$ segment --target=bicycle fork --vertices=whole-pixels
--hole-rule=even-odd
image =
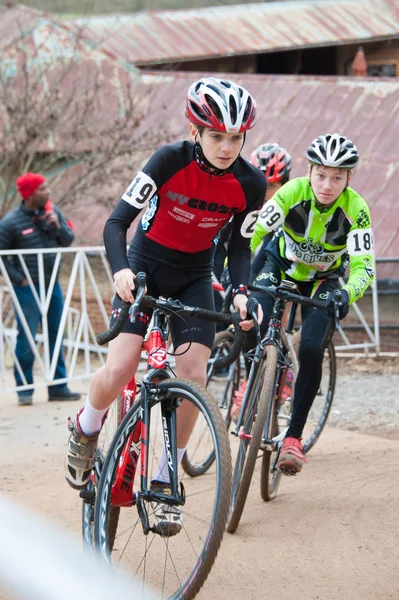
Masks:
[[[136,470],[140,455],[142,431],[142,422],[139,420],[134,430],[130,435],[123,449],[117,471],[111,494],[111,503],[113,506],[124,507],[132,506],[134,502],[133,486]],[[134,378],[123,388],[122,395],[122,402],[120,419],[121,421],[131,407],[135,397],[137,388],[135,378]]]

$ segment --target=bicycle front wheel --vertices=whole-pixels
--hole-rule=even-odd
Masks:
[[[233,474],[232,493],[227,528],[228,533],[234,533],[241,519],[258,455],[261,450],[261,443],[271,397],[276,383],[277,351],[276,346],[266,346],[264,351],[268,353],[265,360],[265,365],[260,367],[253,394],[248,400],[249,405],[240,436],[240,440]]]
[[[122,454],[128,443],[130,451],[138,452],[137,442],[133,448],[131,441],[135,431],[141,426],[141,406],[134,406],[120,425],[109,450],[100,481],[95,514],[95,543],[101,558],[108,564],[120,563],[144,589],[148,586],[157,588],[161,598],[194,598],[206,580],[218,552],[226,524],[231,488],[231,463],[230,448],[224,423],[217,405],[210,394],[195,384],[185,380],[168,379],[154,384],[149,398],[150,422],[142,435],[147,437],[146,444],[148,448],[147,465],[149,479],[153,478],[157,470],[164,439],[161,405],[175,411],[178,420],[180,406],[176,408],[180,401],[190,403],[198,413],[197,421],[203,421],[203,427],[208,426],[207,436],[213,441],[215,461],[204,477],[191,479],[181,472],[180,479],[185,489],[185,504],[178,507],[182,512],[183,524],[181,531],[175,537],[163,537],[154,531],[155,516],[154,512],[159,505],[145,501],[121,507],[116,534],[113,540],[109,534],[113,505],[113,486],[120,474],[118,470]],[[142,493],[139,472],[133,479],[133,490]]]
[[[325,352],[322,367],[322,378],[320,386],[308,416],[307,422],[303,434],[304,443],[303,444],[303,450],[305,454],[314,446],[321,434],[326,424],[331,408],[335,392],[336,378],[337,371],[335,349],[331,340]]]
[[[96,496],[98,484],[107,453],[113,438],[121,420],[122,397],[120,394],[110,407],[106,418],[100,433],[98,443],[93,462],[93,468],[92,479],[87,486],[85,490],[82,490],[81,495],[84,499],[82,505],[82,532],[84,549],[89,552],[92,552],[94,548],[94,517]],[[110,534],[112,537],[112,530],[116,529],[117,523],[119,516],[119,508],[113,508],[113,516],[110,522]]]
[[[260,490],[263,501],[269,501],[275,498],[282,476],[282,472],[276,468],[278,458],[280,449],[279,445],[274,445],[272,448],[268,446],[264,448],[261,467]],[[264,436],[269,439],[276,438],[281,435],[283,431],[287,429],[291,418],[292,408],[292,398],[288,398],[281,406],[274,404],[271,411],[271,415],[267,430]],[[272,392],[273,396],[272,403],[276,402],[276,397]]]
[[[207,374],[207,389],[216,400],[221,411],[228,431],[231,421],[231,405],[234,392],[239,388],[241,368],[239,357],[233,364],[222,370],[213,368],[215,359],[227,355],[234,343],[235,338],[233,333],[227,330],[220,332],[216,335],[211,358],[208,363]],[[200,422],[196,426],[195,435],[193,435],[182,460],[182,467],[187,474],[191,477],[203,475],[210,467],[213,463],[214,459],[213,444],[212,439],[208,439],[206,423],[202,432],[200,429],[204,424]]]

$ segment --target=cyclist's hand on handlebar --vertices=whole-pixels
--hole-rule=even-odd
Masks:
[[[337,305],[339,312],[339,320],[344,319],[347,315],[349,311],[349,296],[348,292],[344,289],[340,289],[334,291],[327,300],[327,304],[329,313],[334,317],[335,315],[335,305]]]
[[[130,269],[126,268],[119,271],[114,274],[114,286],[116,291],[122,300],[132,303],[134,302],[134,297],[131,290],[134,290],[135,284],[135,276]]]
[[[254,323],[253,319],[247,319],[247,307],[248,297],[243,294],[237,294],[234,298],[233,303],[234,307],[240,312],[240,315],[243,320],[239,324],[241,328],[245,331],[247,331],[253,327]],[[263,317],[263,313],[262,309],[260,305],[258,305],[258,324],[261,324]]]

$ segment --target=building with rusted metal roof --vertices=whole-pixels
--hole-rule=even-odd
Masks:
[[[306,173],[305,151],[309,141],[321,133],[340,131],[354,140],[361,154],[361,160],[353,181],[353,186],[369,203],[376,232],[376,256],[381,257],[399,256],[399,205],[396,198],[399,184],[399,80],[395,78],[324,77],[289,75],[257,75],[240,73],[231,77],[249,89],[257,99],[259,106],[259,123],[249,134],[243,153],[247,158],[253,148],[266,141],[278,141],[293,154],[293,177]],[[187,137],[187,122],[183,115],[185,95],[190,83],[201,75],[197,73],[143,71],[135,92],[138,98],[147,98],[144,107],[145,117],[138,127],[137,133],[154,130],[165,130],[164,142],[172,141]],[[117,111],[121,111],[120,92],[130,85],[130,79],[124,73],[122,59],[112,59],[112,53],[103,54],[98,46],[87,58],[91,64],[98,64],[104,70],[98,80],[98,102],[90,117],[92,128],[102,131],[102,125]],[[75,222],[77,238],[84,243],[99,243],[101,239],[106,210],[105,204],[99,204],[97,192],[85,195],[85,203],[68,206],[68,213]],[[72,30],[66,26],[52,28],[52,19],[36,12],[34,21],[32,11],[23,30],[32,37],[32,45],[41,39],[42,53],[36,51],[36,56],[47,56],[49,63],[56,48],[69,46],[66,41]],[[155,147],[150,147],[137,158],[137,147],[131,146],[130,156],[117,181],[113,180],[107,183],[109,190],[103,189],[103,194],[114,197],[116,203],[130,178],[134,176],[137,160],[144,162]],[[8,56],[11,65],[12,52],[4,52],[4,45],[10,48],[11,22],[7,22],[2,35],[4,21],[2,17],[0,31],[4,56]],[[50,139],[46,151],[56,149],[62,151],[66,138],[60,135],[56,140]],[[67,174],[58,183],[54,199],[69,185]],[[393,266],[380,267],[379,277],[393,276]],[[82,78],[82,86],[87,80],[87,70],[83,68],[76,76]],[[130,164],[132,172],[125,166]]]
[[[307,173],[306,149],[311,140],[322,133],[340,132],[354,140],[359,150],[361,159],[351,184],[367,201],[371,210],[375,232],[376,257],[399,256],[399,205],[397,195],[399,184],[399,79],[387,79],[336,77],[317,77],[246,75],[234,75],[234,80],[248,88],[258,101],[259,119],[254,129],[249,132],[243,152],[244,157],[248,158],[252,150],[261,143],[276,141],[289,150],[293,157],[292,176],[301,176]],[[156,129],[167,124],[169,129],[169,139],[173,141],[188,137],[188,123],[184,116],[184,101],[188,86],[200,75],[193,73],[172,73],[144,72],[139,85],[151,88],[152,103],[148,107],[147,116],[140,127]],[[80,223],[76,225],[77,232],[84,240],[96,242],[101,239],[103,222],[98,222],[94,227],[92,218],[90,228],[81,230]],[[379,277],[393,276],[395,270],[391,264],[379,268]],[[115,195],[115,204],[128,183],[128,179],[120,182],[119,194]]]
[[[138,71],[132,63],[121,62],[117,56],[107,54],[106,49],[97,49],[84,38],[80,29],[74,22],[58,19],[47,13],[22,5],[0,7],[0,49],[2,53],[1,60],[9,62],[16,59],[16,49],[21,46],[21,41],[25,41],[26,49],[30,51],[31,66],[38,63],[50,68],[60,59],[80,58],[82,59],[89,58],[100,63],[108,60],[136,75]]]
[[[374,64],[374,74],[378,74],[378,65],[389,64],[395,66],[395,74],[399,74],[399,18],[397,0],[303,0],[299,2],[276,2],[175,10],[147,11],[129,15],[98,16],[75,20],[76,24],[85,28],[83,35],[96,47],[139,67],[201,71],[310,74],[349,74],[352,60],[359,44],[364,47],[370,64]]]

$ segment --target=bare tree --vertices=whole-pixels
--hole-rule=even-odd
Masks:
[[[156,135],[142,122],[154,93],[149,86],[142,85],[136,70],[94,49],[86,43],[82,29],[73,30],[48,21],[45,28],[26,34],[26,26],[21,23],[12,43],[3,51],[0,61],[0,217],[9,211],[16,198],[15,177],[29,170],[36,170],[57,181],[57,203],[61,205],[66,201],[71,204],[78,198],[90,196],[107,205],[116,200],[114,182],[127,181],[131,172],[156,145],[169,141],[168,128],[157,129]]]

